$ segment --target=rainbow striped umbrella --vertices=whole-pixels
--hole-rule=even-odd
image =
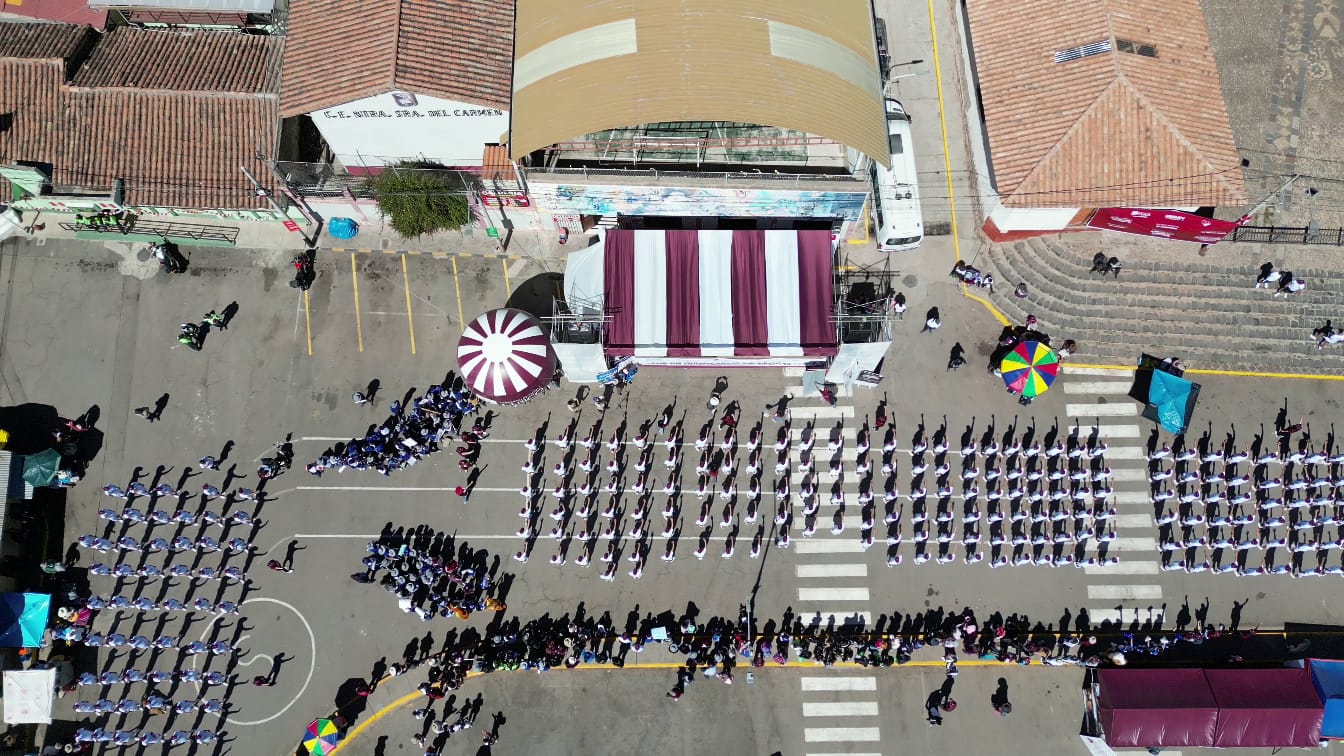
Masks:
[[[325,756],[335,749],[340,739],[339,729],[330,719],[320,718],[313,721],[308,727],[303,740],[303,745],[309,752],[311,756]]]
[[[1026,341],[1019,344],[1001,359],[1000,368],[1003,380],[1008,389],[1024,397],[1033,398],[1047,391],[1057,376],[1059,365],[1057,353],[1046,345],[1036,341]]]

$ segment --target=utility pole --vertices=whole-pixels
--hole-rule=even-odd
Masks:
[[[272,195],[268,190],[261,186],[257,180],[246,167],[240,165],[240,169],[244,175],[253,186],[257,196],[264,197],[273,209],[282,216],[289,218],[284,210],[274,199]],[[309,237],[307,233],[301,232],[307,247],[311,249],[316,245],[316,239]]]

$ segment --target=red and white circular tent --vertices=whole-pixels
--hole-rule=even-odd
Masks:
[[[504,404],[526,400],[549,384],[556,367],[556,356],[539,320],[525,312],[510,308],[499,308],[480,315],[466,327],[458,345],[458,359],[463,381],[476,395],[487,401]]]

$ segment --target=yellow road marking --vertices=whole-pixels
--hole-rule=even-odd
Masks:
[[[402,256],[401,261],[403,272],[403,278],[405,298],[408,317],[408,326],[410,337],[410,343],[412,356],[416,354],[416,346],[409,284],[407,258]]]
[[[992,316],[996,318],[1003,326],[1012,326],[1012,322],[997,309],[990,301],[970,292],[967,286],[961,283],[962,292],[966,297],[978,302],[988,309]]]
[[[462,304],[458,274],[457,257],[452,257],[453,279],[456,296],[460,330],[465,331],[465,322],[463,316]]]
[[[953,241],[957,261],[961,261],[957,223],[957,215],[954,196],[949,143],[948,139],[939,50],[937,37],[938,35],[934,16],[935,12],[934,1],[928,0],[928,10],[932,42],[932,54],[935,71],[942,141],[944,149],[944,163]]]
[[[862,208],[861,219],[864,235],[862,239],[852,239],[848,240],[848,244],[867,244],[870,240],[869,225],[869,203],[865,202]],[[877,201],[875,197],[873,202]]]
[[[1191,368],[1182,371],[1187,374],[1276,379],[1299,380],[1314,380],[1338,382],[1344,381],[1344,376],[1338,375],[1308,374],[1226,370]],[[1074,367],[1107,370],[1112,370],[1120,372],[1135,372],[1138,367],[1121,365],[1089,364],[1068,362],[1065,367]]]
[[[303,292],[303,296],[305,319],[307,338],[307,352],[308,356],[312,356],[313,352],[312,345],[312,338],[311,321],[309,297],[309,293],[306,288]]]
[[[352,728],[329,754],[337,754],[385,716],[422,698],[423,694],[417,690],[403,695],[382,707],[367,719]],[[606,671],[650,671],[682,668],[685,663],[669,662],[652,663],[628,663],[622,668],[600,665],[581,665],[571,670],[555,669],[551,672]],[[816,670],[825,669],[813,662],[790,661],[783,665],[772,664],[766,668],[751,670],[757,674],[782,667],[794,669],[801,668]],[[1003,667],[1006,663],[995,660],[981,660],[969,659],[958,661],[958,667],[994,666]],[[908,661],[902,668],[918,667],[942,668],[946,666],[942,660]],[[857,669],[863,666],[853,662],[833,664],[830,669]],[[1042,665],[1040,669],[1066,670],[1072,668],[1063,666],[1053,667]],[[469,672],[468,679],[484,676],[482,672]]]
[[[506,287],[506,298],[512,295],[510,277],[508,269],[508,260],[504,258],[501,258],[501,265],[503,270]]]
[[[351,257],[352,280],[354,295],[354,304],[357,329],[358,347],[358,351],[362,353],[363,349],[362,330],[362,325],[360,309],[357,268],[356,257],[356,253],[352,252]]]

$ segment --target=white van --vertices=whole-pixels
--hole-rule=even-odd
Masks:
[[[900,102],[891,98],[886,98],[886,115],[889,137],[890,169],[874,162],[872,170],[873,174],[878,250],[884,252],[908,251],[918,247],[923,237],[922,214],[918,191],[918,180],[914,156],[910,116],[904,110]]]

